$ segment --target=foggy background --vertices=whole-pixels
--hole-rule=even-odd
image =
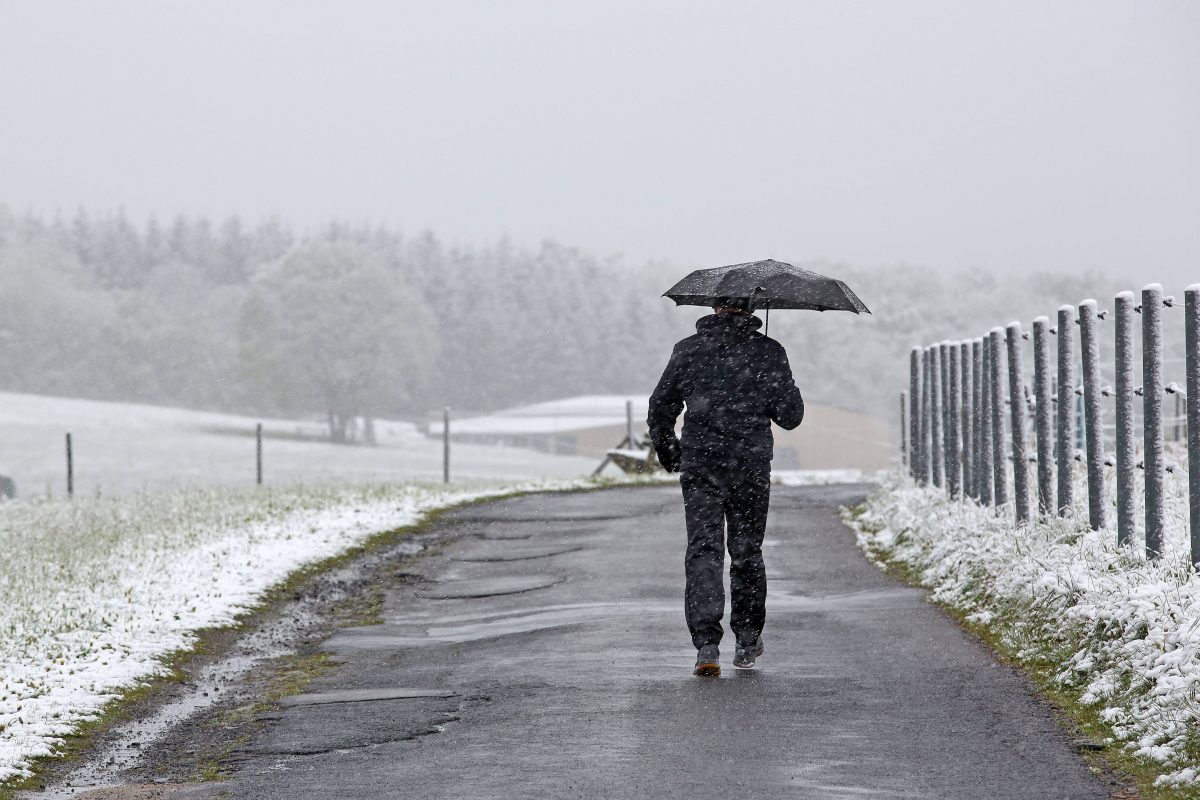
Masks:
[[[575,394],[649,392],[670,349],[703,310],[674,307],[658,295],[690,269],[773,256],[845,278],[874,312],[873,317],[777,312],[770,329],[787,347],[807,399],[890,415],[912,343],[983,333],[993,325],[1053,312],[1057,305],[1161,280],[1173,294],[1200,276],[1200,5],[1188,2],[627,3],[623,2],[66,3],[0,2],[0,390],[161,403],[232,411],[420,418],[444,404],[481,410]]]

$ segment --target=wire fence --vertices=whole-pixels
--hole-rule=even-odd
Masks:
[[[1187,469],[1191,562],[1200,567],[1200,283],[1187,288],[1179,326],[1179,304],[1155,283],[1142,289],[1139,305],[1131,291],[1115,295],[1111,312],[1092,299],[1058,308],[1055,323],[1043,316],[1032,321],[1032,336],[1017,322],[991,329],[985,336],[914,347],[910,355],[910,386],[901,395],[902,458],[915,482],[944,488],[950,497],[1005,509],[1022,525],[1036,515],[1068,516],[1076,512],[1072,476],[1078,462],[1086,469],[1088,525],[1095,530],[1109,527],[1108,512],[1115,506],[1117,542],[1130,545],[1138,535],[1137,510],[1140,499],[1145,516],[1140,530],[1147,558],[1160,557],[1165,516],[1164,473]],[[1182,339],[1183,358],[1164,358],[1164,315],[1181,338],[1169,340],[1175,353]],[[1186,443],[1186,468],[1169,460],[1165,453],[1170,440]],[[1102,329],[1112,325],[1112,361],[1102,360]],[[1183,368],[1184,385],[1166,379],[1166,368]],[[1115,505],[1107,500],[1106,484],[1116,478]],[[1164,398],[1173,400],[1173,414],[1164,417]],[[1027,349],[1032,349],[1032,376],[1026,368]],[[1134,384],[1138,366],[1142,382]]]

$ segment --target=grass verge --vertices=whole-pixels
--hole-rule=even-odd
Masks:
[[[1061,686],[1056,679],[1061,665],[1051,654],[1031,655],[1028,648],[1019,653],[1002,635],[1008,619],[1016,610],[995,614],[988,625],[968,619],[969,614],[950,604],[929,599],[988,648],[997,660],[1025,677],[1037,696],[1051,707],[1060,723],[1068,731],[1077,750],[1092,770],[1119,784],[1110,796],[1114,800],[1200,800],[1200,790],[1194,787],[1172,787],[1156,786],[1155,781],[1163,772],[1160,764],[1128,753],[1116,741],[1112,727],[1100,718],[1097,707],[1081,703],[1082,690]],[[892,557],[887,550],[871,546],[868,551],[870,557],[886,574],[913,587],[927,588],[921,580],[920,573],[907,562]],[[846,519],[870,531],[862,519],[865,505],[846,510]]]

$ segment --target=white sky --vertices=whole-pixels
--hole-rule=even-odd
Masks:
[[[251,220],[275,211],[304,226],[334,218],[381,221],[411,232],[427,226],[454,241],[506,235],[532,243],[549,236],[605,254],[705,266],[770,256],[791,260],[824,257],[869,264],[904,260],[942,268],[1101,270],[1173,284],[1200,280],[1200,2],[767,1],[734,3],[625,1],[229,2],[167,0],[66,2],[0,0],[0,203],[47,212],[124,207],[133,216],[240,212]]]

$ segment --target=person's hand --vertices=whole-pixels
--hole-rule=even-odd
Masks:
[[[673,473],[679,470],[681,463],[681,453],[680,448],[677,442],[673,442],[667,444],[656,452],[660,465],[669,473]]]

